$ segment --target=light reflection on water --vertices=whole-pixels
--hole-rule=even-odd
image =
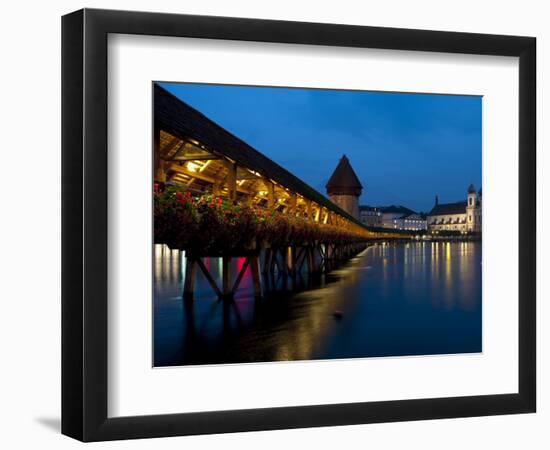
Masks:
[[[159,246],[155,247],[154,281],[154,344],[155,366],[276,361],[477,352],[481,352],[481,242],[419,242],[371,247],[343,267],[318,280],[301,280],[300,286],[293,286],[292,280],[279,279],[278,290],[262,300],[254,300],[250,272],[246,272],[234,302],[218,301],[201,274],[197,279],[194,301],[188,302],[181,299],[185,261],[182,253]],[[214,278],[220,283],[221,258],[204,259]],[[234,271],[243,266],[244,258],[232,261]],[[292,288],[308,288],[301,291]]]

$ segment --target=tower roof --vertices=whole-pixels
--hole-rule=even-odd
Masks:
[[[476,193],[476,190],[473,184],[470,184],[469,188],[468,186],[468,193]]]
[[[327,193],[330,195],[334,194],[339,195],[354,195],[359,196],[361,194],[363,186],[362,186],[347,157],[343,155],[326,185]]]

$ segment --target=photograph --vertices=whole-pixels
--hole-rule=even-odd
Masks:
[[[549,224],[550,154],[541,144],[550,142],[550,127],[540,125],[540,111],[550,103],[550,61],[550,29],[543,2],[462,2],[450,8],[435,0],[380,2],[256,1],[147,2],[140,0],[38,2],[5,2],[0,30],[4,63],[2,107],[4,221],[2,300],[2,429],[0,449],[99,449],[288,450],[382,449],[386,450],[549,449],[550,389],[539,389],[550,372],[550,307],[539,308],[550,293],[550,239],[543,233]]]
[[[153,296],[153,367],[258,363],[281,363],[362,358],[482,353],[482,130],[483,96],[473,95],[193,83],[174,81],[152,82],[153,139],[152,147]]]

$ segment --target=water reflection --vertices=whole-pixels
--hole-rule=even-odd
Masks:
[[[410,244],[380,245],[371,247],[343,267],[317,279],[277,277],[267,281],[273,292],[264,299],[255,301],[250,273],[247,268],[234,302],[218,301],[203,276],[198,275],[194,301],[183,301],[182,296],[185,254],[159,246],[155,247],[154,284],[154,353],[156,366],[274,361],[474,352],[481,352],[481,244],[474,242],[419,242]],[[221,259],[204,260],[219,283],[221,273]],[[244,259],[238,258],[232,261],[234,273],[243,265]]]

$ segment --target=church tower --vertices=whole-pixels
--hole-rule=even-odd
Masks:
[[[359,220],[360,216],[359,211],[359,198],[362,192],[362,186],[347,157],[344,154],[326,185],[327,193],[333,203],[334,203],[352,216]]]
[[[475,231],[478,232],[482,232],[482,189],[480,188],[478,192],[477,206],[476,211],[476,226]]]
[[[477,193],[475,188],[472,183],[468,188],[467,195],[466,217],[467,225],[467,230],[470,232],[477,231],[478,228],[477,223]]]

